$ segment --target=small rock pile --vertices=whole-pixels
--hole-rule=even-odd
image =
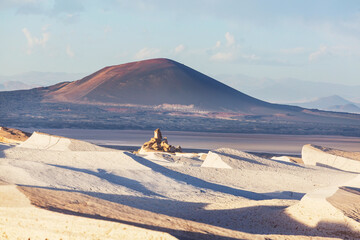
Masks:
[[[173,145],[168,144],[168,141],[166,137],[163,138],[161,133],[160,129],[156,129],[154,132],[154,137],[150,139],[150,141],[144,143],[139,152],[144,151],[149,152],[153,151],[160,152],[170,152],[168,153],[182,152],[182,150],[180,146],[176,147],[172,146]]]

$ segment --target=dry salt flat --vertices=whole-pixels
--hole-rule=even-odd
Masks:
[[[352,172],[321,166],[300,164],[289,161],[262,158],[242,151],[225,148],[199,154],[174,154],[147,152],[140,154],[100,147],[87,142],[35,132],[28,140],[16,146],[0,145],[0,180],[4,181],[0,188],[0,236],[6,239],[38,238],[87,239],[137,239],[310,239],[360,239],[359,204],[359,174]]]

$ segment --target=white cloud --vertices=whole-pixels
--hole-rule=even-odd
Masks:
[[[309,55],[309,61],[313,61],[320,57],[320,56],[325,55],[328,53],[328,47],[324,45],[322,45],[318,50],[314,52]]]
[[[75,55],[70,46],[68,45],[66,48],[66,54],[71,58],[73,58]]]
[[[262,61],[263,62],[264,62],[259,56],[254,54],[255,53],[244,53],[240,45],[236,43],[234,36],[228,32],[225,35],[225,38],[226,42],[224,45],[219,39],[216,43],[215,46],[208,50],[209,55],[211,61],[228,62],[247,62],[254,63],[254,62],[258,63]]]
[[[134,57],[136,59],[142,59],[151,58],[159,54],[160,52],[160,50],[155,48],[148,48],[146,47],[142,49],[137,52]]]
[[[217,61],[229,61],[236,60],[236,56],[239,51],[239,47],[235,45],[235,39],[233,35],[228,32],[226,32],[225,36],[226,44],[223,45],[221,41],[219,40],[216,42],[215,47],[211,50],[213,51],[211,52],[216,51],[216,53],[212,53],[210,60]]]
[[[214,61],[229,61],[234,60],[234,56],[233,53],[229,52],[219,52],[217,53],[213,55],[212,55],[210,59]]]
[[[43,32],[41,38],[33,37],[32,36],[30,32],[27,28],[23,28],[22,31],[24,34],[27,40],[28,46],[27,53],[30,54],[32,53],[34,47],[38,45],[44,47],[48,41],[50,37],[50,34],[46,32]]]
[[[227,32],[225,34],[226,45],[223,46],[225,47],[229,47],[234,46],[235,42],[235,38],[234,37],[231,33]],[[222,43],[219,39],[215,44],[215,48],[218,48],[222,46]]]
[[[235,39],[233,35],[228,32],[225,34],[226,42],[227,40],[227,45],[230,46],[234,44],[235,43]]]
[[[183,52],[185,50],[185,46],[182,44],[178,45],[174,50],[176,55],[177,54]]]

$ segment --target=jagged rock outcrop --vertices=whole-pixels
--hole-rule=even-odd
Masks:
[[[20,143],[28,139],[31,135],[30,133],[24,132],[20,130],[12,128],[2,127],[0,125],[0,143]]]
[[[168,153],[182,152],[181,146],[175,147],[169,144],[167,139],[165,136],[163,139],[160,129],[156,129],[154,132],[154,137],[150,139],[150,141],[144,143],[140,150],[139,149],[140,154],[142,151],[149,152],[153,151],[160,152],[170,152]]]

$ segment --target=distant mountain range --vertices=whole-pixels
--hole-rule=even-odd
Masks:
[[[73,81],[79,79],[85,75],[81,73],[75,73],[53,72],[38,72],[32,71],[34,72],[28,72],[11,76],[0,75],[0,91],[4,91],[23,90],[29,89],[37,87],[41,87],[66,81]]]
[[[160,58],[141,61],[106,67],[77,81],[63,82],[50,86],[18,91],[0,92],[0,125],[19,127],[78,128],[152,129],[159,127],[170,130],[238,132],[265,133],[318,134],[360,135],[360,115],[322,111],[287,105],[269,103],[247,95],[189,67],[172,60]]]
[[[345,112],[360,113],[360,104],[357,104],[353,102],[347,100],[337,95],[332,96],[320,98],[316,100],[303,103],[296,103],[292,105],[300,106],[306,108],[316,109],[330,111]]]
[[[0,83],[0,91],[11,91],[16,90],[29,89],[37,87],[40,87],[37,85],[30,85],[20,81],[5,81],[7,82]]]
[[[217,75],[216,78],[223,82],[227,82],[230,86],[254,97],[259,98],[265,101],[276,103],[284,103],[295,102],[299,103],[311,101],[321,98],[336,95],[340,96],[354,103],[360,103],[360,85],[351,86],[347,85],[330,83],[316,82],[304,81],[297,79],[290,78],[282,79],[258,78],[251,77],[244,75]]]

